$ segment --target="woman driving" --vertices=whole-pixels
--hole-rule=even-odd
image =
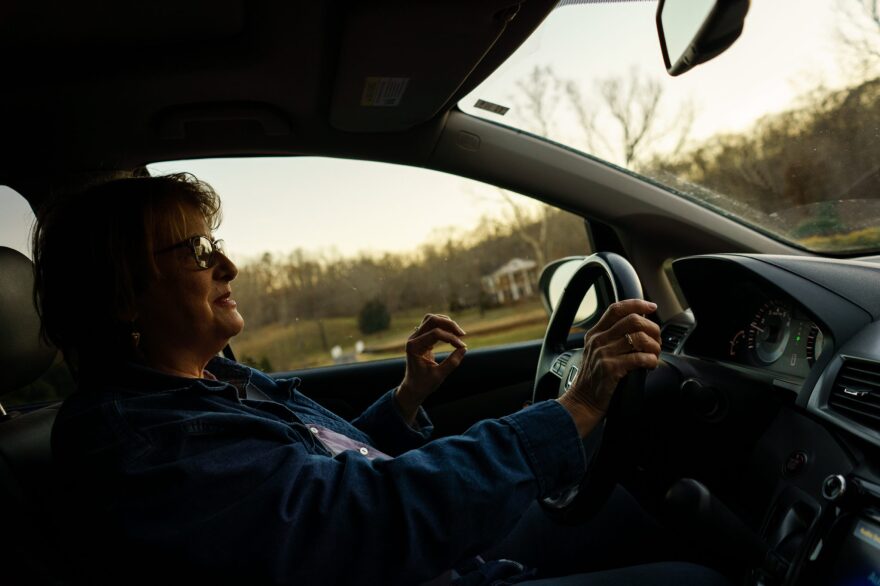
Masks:
[[[482,564],[472,574],[450,571],[502,541],[536,500],[578,484],[586,469],[582,440],[602,419],[618,381],[630,370],[656,367],[660,350],[658,326],[642,316],[655,310],[654,303],[632,299],[614,304],[586,335],[583,374],[560,399],[542,402],[505,417],[480,422],[462,435],[429,441],[432,425],[421,405],[466,356],[465,332],[445,315],[427,315],[407,341],[404,380],[349,423],[298,392],[301,379],[277,379],[217,355],[245,325],[233,295],[237,269],[212,235],[220,220],[220,200],[210,187],[187,174],[114,180],[48,206],[39,215],[34,235],[35,293],[45,337],[61,349],[77,378],[78,390],[62,405],[51,439],[67,499],[76,504],[78,546],[99,574],[89,579],[120,583],[188,580],[256,584],[415,584],[434,579],[470,584],[508,583],[553,575],[553,568],[538,568],[540,575],[518,566]],[[640,569],[567,577],[550,583],[709,583],[720,578],[706,569],[685,564],[664,564]],[[456,349],[440,364],[434,360],[433,347],[443,341]]]

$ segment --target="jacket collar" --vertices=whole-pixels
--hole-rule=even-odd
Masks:
[[[149,367],[141,363],[130,361],[118,364],[108,369],[83,371],[80,377],[85,384],[96,382],[104,387],[109,379],[111,386],[121,391],[139,394],[161,392],[192,391],[197,392],[222,393],[232,390],[237,397],[240,389],[242,393],[249,382],[252,374],[250,369],[222,357],[214,357],[206,367],[218,380],[175,376]]]

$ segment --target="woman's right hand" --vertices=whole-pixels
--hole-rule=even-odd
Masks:
[[[604,416],[618,383],[629,372],[638,368],[655,369],[659,362],[660,346],[660,330],[658,325],[643,316],[656,310],[656,304],[642,300],[632,299],[611,304],[597,324],[587,332],[584,338],[584,353],[577,377],[572,385],[558,400],[572,415],[581,437],[586,436]]]
[[[467,346],[460,338],[467,334],[459,325],[448,316],[440,314],[427,314],[408,339],[405,347],[406,353],[406,367],[404,379],[395,393],[395,398],[403,416],[408,423],[414,423],[419,406],[439,387],[452,371],[456,369],[465,355]],[[436,362],[433,349],[439,343],[447,343],[455,347],[454,351],[441,362]]]

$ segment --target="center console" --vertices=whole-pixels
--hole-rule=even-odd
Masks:
[[[827,478],[823,486],[823,495],[828,503],[813,527],[801,557],[791,573],[792,583],[805,586],[820,585],[845,586],[868,585],[880,586],[880,485],[855,476],[832,475]]]

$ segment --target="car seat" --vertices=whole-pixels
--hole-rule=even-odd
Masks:
[[[29,259],[16,250],[0,246],[0,502],[2,506],[2,523],[0,527],[0,583],[7,585],[30,584],[68,584],[72,580],[61,577],[68,565],[53,528],[56,517],[51,510],[57,488],[54,478],[50,439],[52,426],[60,403],[26,412],[6,412],[2,406],[3,396],[36,380],[48,370],[57,356],[57,351],[41,341],[39,334],[39,318],[33,303],[33,265]]]

